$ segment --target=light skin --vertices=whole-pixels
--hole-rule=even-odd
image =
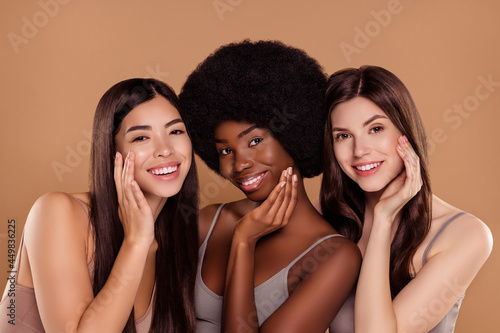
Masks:
[[[364,97],[357,97],[336,106],[331,113],[332,132],[335,157],[345,174],[358,184],[365,194],[365,211],[363,233],[358,245],[363,255],[363,262],[357,286],[355,305],[355,332],[428,332],[440,321],[467,288],[491,252],[492,246],[491,233],[485,224],[472,215],[464,215],[448,226],[433,245],[428,255],[428,262],[423,266],[421,259],[425,248],[444,223],[451,217],[461,211],[434,196],[432,200],[432,218],[430,231],[418,248],[412,260],[415,277],[392,301],[389,280],[389,257],[391,243],[400,221],[399,213],[406,203],[420,191],[422,183],[419,158],[404,135],[395,126],[378,106]],[[356,170],[362,167],[366,170]]]
[[[259,328],[256,319],[256,307],[254,297],[254,287],[260,285],[286,266],[318,239],[337,232],[317,213],[307,197],[302,178],[293,160],[269,131],[244,122],[226,121],[217,126],[214,134],[219,155],[220,173],[246,194],[246,199],[229,203],[225,206],[209,239],[201,272],[204,283],[215,293],[224,296],[222,331],[235,332],[242,326],[242,317],[246,328],[255,332],[274,332],[278,331],[295,332],[324,332],[349,293],[356,279],[360,262],[359,252],[353,243],[342,237],[333,237],[323,242],[324,246],[332,249],[331,254],[319,260],[317,269],[310,272],[304,269],[303,260],[312,259],[311,253],[292,267],[288,276],[288,287],[290,296]],[[200,244],[204,240],[218,205],[210,205],[200,211]]]
[[[94,332],[98,331],[121,332],[134,306],[136,320],[144,315],[150,303],[154,286],[156,246],[154,238],[154,226],[155,220],[168,197],[178,192],[191,164],[191,144],[182,122],[176,121],[181,118],[176,109],[164,97],[156,97],[133,109],[123,120],[115,138],[117,149],[114,175],[119,204],[119,215],[124,229],[125,237],[108,279],[101,291],[94,298],[88,268],[92,259],[94,246],[88,217],[79,203],[66,193],[49,193],[37,200],[30,212],[24,230],[24,245],[17,283],[25,287],[35,289],[38,307],[45,330],[49,332]],[[154,176],[147,171],[172,162],[178,167],[176,177]],[[73,195],[88,205],[89,199],[88,193],[74,193]],[[141,130],[129,130],[139,125]]]

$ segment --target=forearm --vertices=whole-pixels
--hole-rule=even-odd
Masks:
[[[79,332],[94,332],[98,331],[113,332],[121,332],[123,329],[131,313],[142,277],[149,249],[143,245],[131,244],[124,241],[118,254],[115,261],[109,277],[103,287],[92,301],[91,301],[83,312],[77,330]]]
[[[389,275],[390,265],[391,224],[386,221],[381,221],[375,218],[363,260],[358,282],[357,287],[355,303],[355,329],[356,333],[376,332],[384,332],[388,333],[397,331],[396,319],[391,296]]]
[[[244,242],[240,242],[233,240],[227,270],[223,307],[222,332],[239,332],[242,325],[248,329],[252,329],[254,332],[258,332],[259,328],[254,297],[254,258],[255,244]]]

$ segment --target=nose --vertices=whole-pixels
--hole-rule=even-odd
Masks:
[[[253,165],[253,161],[250,156],[248,152],[242,151],[244,152],[235,152],[235,156],[234,165],[233,167],[234,173],[240,173],[246,169],[251,168]]]
[[[363,138],[362,138],[357,137],[354,141],[353,148],[353,152],[354,156],[359,157],[361,157],[370,153],[371,151],[372,150],[368,140]]]
[[[159,137],[156,141],[155,146],[154,156],[157,157],[167,157],[174,153],[174,148],[169,141],[168,138],[163,137]]]

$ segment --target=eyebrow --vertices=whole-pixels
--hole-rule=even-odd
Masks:
[[[252,125],[237,135],[237,138],[241,138],[249,133],[254,130],[254,129],[258,127],[256,125]],[[215,142],[218,143],[227,143],[228,141],[224,139],[219,139],[215,138]]]
[[[133,126],[127,129],[125,133],[138,130],[152,130],[152,127],[149,125],[140,125],[136,126]],[[179,123],[183,123],[183,121],[181,118],[178,118],[174,119],[165,124],[164,128],[167,128],[175,124]]]
[[[383,115],[374,115],[366,120],[363,124],[362,123],[363,127],[365,127],[374,121],[378,119],[383,118],[387,119],[387,116]],[[338,127],[333,127],[332,130],[332,132],[337,131],[348,131],[347,129]]]
[[[246,135],[252,131],[258,126],[255,125],[253,125],[251,126],[237,135],[238,138],[241,138]]]
[[[368,119],[363,123],[363,127],[367,126],[368,125],[372,122],[376,120],[376,119],[383,118],[387,119],[387,116],[383,115],[375,115],[373,116]]]

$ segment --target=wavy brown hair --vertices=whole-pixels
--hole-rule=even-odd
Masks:
[[[172,89],[163,82],[152,79],[130,79],[118,83],[112,87],[103,95],[96,109],[93,128],[90,172],[90,191],[91,221],[95,246],[94,263],[93,291],[95,296],[101,290],[108,278],[117,255],[124,239],[124,231],[118,216],[118,203],[113,174],[114,174],[115,136],[119,129],[121,122],[128,113],[137,106],[158,96],[162,96],[179,110],[178,98]],[[194,287],[198,251],[197,247],[198,185],[194,156],[192,156],[191,166],[180,192],[167,200],[155,223],[155,238],[159,245],[156,253],[155,278],[154,313],[152,321],[151,332],[195,332]],[[136,332],[133,309],[123,332]]]
[[[417,249],[428,233],[431,222],[431,202],[432,196],[429,173],[429,162],[425,129],[414,102],[409,92],[402,82],[392,73],[380,67],[372,66],[363,66],[358,69],[354,68],[343,69],[331,75],[329,79],[325,100],[325,112],[326,122],[324,134],[323,165],[323,177],[321,186],[320,197],[321,208],[326,219],[341,233],[355,242],[359,241],[362,231],[365,207],[364,194],[361,188],[342,171],[334,155],[331,119],[331,112],[339,104],[357,97],[363,97],[370,100],[383,110],[392,122],[408,139],[420,160],[420,168],[423,184],[421,190],[401,210],[401,220],[391,245],[390,258],[390,280],[391,292],[393,299],[411,279],[412,259]]]

